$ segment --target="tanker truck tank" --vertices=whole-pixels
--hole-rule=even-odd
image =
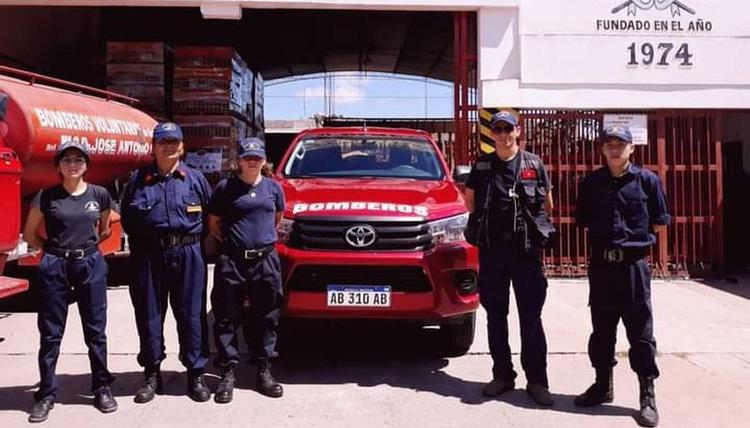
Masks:
[[[3,275],[6,265],[17,268],[34,266],[39,260],[39,254],[32,253],[20,238],[21,221],[31,199],[39,190],[59,183],[60,179],[53,163],[54,154],[58,145],[71,140],[82,142],[89,147],[92,164],[86,175],[86,181],[109,187],[117,180],[126,180],[131,170],[151,161],[151,139],[156,121],[146,114],[128,105],[114,100],[137,101],[117,94],[7,67],[0,66],[0,218],[0,298],[25,291],[29,286],[27,280]],[[121,231],[118,214],[112,214],[112,234],[99,245],[104,255],[119,253],[121,244]],[[18,274],[27,278],[33,275]]]
[[[91,152],[92,164],[86,178],[90,182],[102,185],[110,184],[116,179],[125,179],[130,171],[150,160],[152,134],[156,121],[146,114],[128,105],[112,100],[73,92],[49,86],[34,84],[0,74],[0,94],[6,95],[5,131],[4,144],[18,153],[23,169],[21,179],[21,194],[25,200],[43,188],[57,183],[59,179],[54,169],[53,158],[57,146],[65,141],[76,140],[87,144]]]

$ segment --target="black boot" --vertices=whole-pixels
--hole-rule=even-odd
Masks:
[[[257,390],[264,395],[275,398],[281,397],[283,394],[283,388],[273,377],[271,371],[271,362],[267,359],[262,359],[258,363]]]
[[[145,369],[144,377],[145,375],[144,382],[140,388],[136,392],[134,398],[134,403],[146,403],[152,400],[157,393],[161,393],[162,389],[162,380],[160,370],[158,367],[149,367]]]
[[[195,401],[200,402],[204,402],[209,400],[211,394],[209,389],[206,385],[204,379],[203,373],[197,371],[188,373],[188,379],[187,390],[189,397]]]
[[[638,424],[645,427],[654,427],[658,425],[659,419],[658,413],[655,402],[654,377],[639,375],[640,393],[640,410],[636,418]]]
[[[112,394],[109,386],[102,386],[95,391],[94,400],[94,406],[103,413],[111,413],[116,411],[118,407],[117,403]]]
[[[43,399],[35,402],[29,414],[28,421],[32,423],[36,423],[45,421],[48,417],[49,412],[54,406],[54,402],[50,399]]]
[[[235,383],[235,376],[232,368],[231,367],[223,371],[221,380],[218,386],[214,395],[214,401],[217,403],[228,403],[232,401],[233,397],[233,391]]]
[[[611,367],[607,369],[597,369],[595,383],[588,388],[584,393],[575,398],[575,405],[583,407],[589,407],[599,405],[605,403],[611,403],[613,400],[613,370]]]

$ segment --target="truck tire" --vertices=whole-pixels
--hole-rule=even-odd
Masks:
[[[466,354],[470,348],[473,342],[475,333],[476,316],[474,312],[468,314],[462,315],[457,319],[453,319],[440,325],[440,331],[442,350],[446,356],[460,356]]]

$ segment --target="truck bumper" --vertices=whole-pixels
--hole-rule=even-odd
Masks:
[[[406,319],[438,322],[443,319],[475,311],[479,304],[477,288],[478,256],[476,248],[462,242],[442,245],[425,252],[359,252],[304,250],[286,247],[283,243],[278,246],[284,268],[283,276],[285,295],[284,315],[288,317],[332,318],[391,319]],[[392,290],[389,307],[365,307],[329,306],[327,299],[327,285],[390,286]]]

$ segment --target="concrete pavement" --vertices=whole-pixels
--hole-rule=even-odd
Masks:
[[[549,378],[557,402],[550,410],[536,407],[523,390],[525,380],[520,366],[517,316],[513,305],[510,313],[512,344],[518,377],[515,391],[489,401],[479,391],[490,375],[491,360],[488,354],[484,313],[480,310],[475,342],[468,355],[451,359],[436,355],[436,331],[338,323],[295,325],[285,339],[285,355],[276,365],[277,376],[285,388],[285,398],[273,400],[253,391],[254,375],[251,365],[242,365],[234,402],[227,405],[193,402],[184,395],[185,375],[176,355],[177,343],[173,319],[168,315],[166,328],[168,359],[164,362],[166,393],[145,406],[133,403],[132,396],[142,377],[135,360],[138,342],[132,310],[126,287],[109,290],[109,368],[119,377],[113,387],[120,409],[112,415],[102,415],[90,405],[88,362],[75,305],[71,309],[58,367],[61,387],[59,399],[45,426],[134,426],[143,427],[178,426],[312,426],[316,427],[389,426],[448,427],[462,426],[501,427],[636,427],[632,417],[638,404],[637,380],[627,363],[627,343],[621,326],[617,345],[619,365],[615,369],[615,403],[592,409],[576,409],[571,400],[588,386],[594,377],[585,352],[590,326],[586,304],[587,286],[584,281],[552,280],[543,316],[549,344]],[[657,399],[663,427],[742,427],[750,416],[750,280],[734,284],[719,283],[708,285],[692,281],[654,282],[654,303],[661,378],[657,382]],[[0,314],[0,319],[0,386],[0,427],[25,426],[38,374],[36,364],[38,341],[34,313]],[[208,386],[215,387],[219,379],[211,375]]]

